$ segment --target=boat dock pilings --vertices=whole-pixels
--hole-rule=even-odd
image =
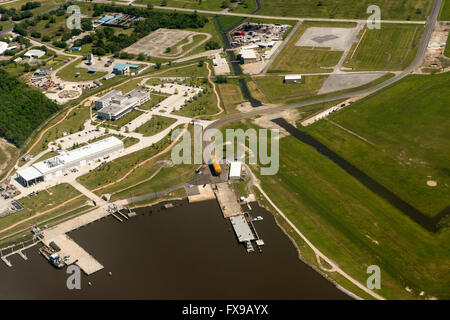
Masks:
[[[123,222],[123,220],[113,213],[110,214],[120,222]]]

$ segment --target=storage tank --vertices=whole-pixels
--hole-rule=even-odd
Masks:
[[[216,161],[215,155],[211,155],[211,159],[213,168],[216,175],[220,175],[222,173],[222,169],[220,165],[217,160]]]

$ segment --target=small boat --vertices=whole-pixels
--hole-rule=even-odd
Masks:
[[[66,256],[65,259],[62,259],[61,258],[57,252],[48,247],[48,246],[45,245],[39,249],[39,251],[47,260],[51,265],[58,269],[60,269],[66,266],[65,260],[66,260]]]
[[[254,251],[253,244],[252,246],[251,241],[246,241],[245,244],[246,250],[247,248],[247,252],[252,252]]]

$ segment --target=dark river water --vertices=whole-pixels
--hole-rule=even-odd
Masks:
[[[184,201],[171,202],[177,206],[170,209],[162,209],[162,205],[138,209],[138,216],[122,223],[110,216],[70,233],[70,237],[96,258],[106,268],[90,276],[82,276],[81,290],[69,290],[66,286],[66,269],[58,270],[51,267],[38,252],[39,245],[26,250],[28,261],[23,260],[19,255],[11,256],[12,269],[0,261],[0,299],[350,299],[347,295],[340,291],[330,282],[300,260],[293,244],[276,224],[274,218],[269,212],[253,203],[250,213],[254,216],[263,215],[264,220],[255,222],[256,230],[265,243],[262,253],[247,253],[244,247],[238,243],[228,221],[224,219],[215,200],[190,204]]]

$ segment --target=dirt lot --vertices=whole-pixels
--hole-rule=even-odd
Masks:
[[[439,72],[445,72],[450,70],[450,59],[444,56],[445,47],[441,46],[447,41],[450,29],[450,22],[437,22],[428,46],[426,54],[423,63],[419,69],[416,73],[428,73],[427,70],[436,70]]]
[[[166,58],[178,58],[183,56],[195,49],[211,38],[211,35],[207,33],[201,33],[189,31],[167,29],[161,28],[148,35],[124,50],[129,53],[138,54],[144,52],[153,57]],[[192,43],[195,35],[204,35],[204,39],[184,52],[183,47]],[[169,53],[165,52],[167,48],[170,48],[178,44],[180,44],[173,52]],[[187,39],[187,41],[183,40]]]

